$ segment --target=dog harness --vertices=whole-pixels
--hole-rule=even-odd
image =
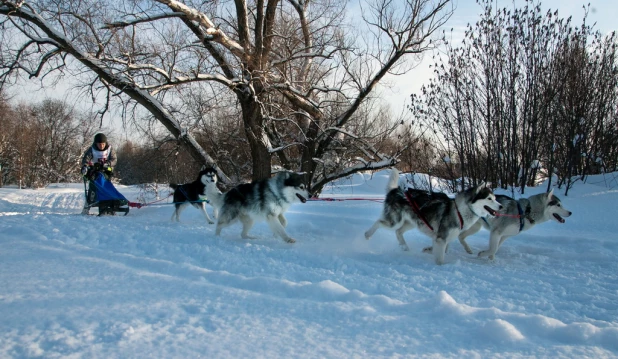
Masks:
[[[180,185],[179,184],[178,188],[180,191],[185,197],[186,200],[187,198],[187,201],[183,201],[185,202],[194,203],[199,203],[204,202],[209,203],[211,202],[207,199],[202,199],[202,195],[198,195],[198,198],[200,198],[196,201],[191,201],[189,200],[190,198],[184,188],[184,184]],[[176,202],[178,203],[182,203],[184,202],[182,201],[180,202]]]
[[[423,221],[428,228],[432,231],[434,230],[427,220],[426,219],[422,214],[418,205],[412,198],[409,192],[405,191],[404,193],[405,197],[409,204],[412,208],[413,212]]]
[[[520,204],[518,200],[517,202],[517,206],[519,215],[520,225],[519,231],[521,232],[523,230],[524,226],[524,214]]]
[[[460,222],[460,230],[463,229],[464,222],[462,217],[458,209],[458,207],[454,199],[453,202],[455,206],[456,211]]]
[[[408,191],[404,192],[405,197],[409,204],[412,208],[413,212],[420,218],[431,231],[434,231],[433,227],[431,226],[427,220],[422,214],[420,208],[414,199],[413,199]],[[463,229],[463,226],[464,222],[462,217],[458,209],[456,202],[453,200],[455,207],[460,223],[460,229]]]
[[[530,212],[530,206],[526,206],[526,212],[525,214],[524,212],[518,200],[517,202],[516,200],[518,212],[518,215],[513,215],[496,213],[496,216],[500,216],[513,217],[519,218],[520,225],[519,230],[520,233],[523,229],[525,224],[526,213],[527,214]],[[490,226],[489,223],[485,217],[481,217],[487,225]],[[528,218],[531,223],[535,223],[532,219]]]

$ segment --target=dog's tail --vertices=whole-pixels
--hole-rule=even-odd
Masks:
[[[390,175],[386,190],[388,192],[399,187],[399,171],[395,168],[393,168]]]
[[[176,189],[180,186],[179,185],[172,183],[171,184],[170,182],[169,187],[175,190]]]

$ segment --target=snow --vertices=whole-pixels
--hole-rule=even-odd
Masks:
[[[189,207],[181,216],[181,224],[169,221],[174,207],[164,202],[133,210],[125,217],[80,216],[84,193],[82,184],[58,184],[34,191],[0,187],[0,358],[397,358],[411,357],[468,358],[558,357],[597,358],[618,357],[618,226],[615,216],[618,197],[614,176],[576,183],[567,197],[554,190],[573,214],[564,224],[549,221],[506,241],[493,261],[467,254],[458,242],[451,245],[444,266],[435,266],[433,257],[420,251],[431,242],[416,230],[405,233],[411,251],[401,252],[394,233],[380,228],[369,242],[362,236],[380,214],[388,170],[372,175],[356,175],[327,189],[322,197],[347,199],[342,201],[315,201],[293,205],[287,213],[288,233],[298,241],[290,245],[274,237],[265,223],[259,223],[251,232],[256,240],[241,240],[239,224],[223,230],[221,237],[214,236],[214,225],[206,224],[200,212]],[[467,240],[476,253],[488,246],[488,232],[483,230]],[[132,202],[142,195],[138,187],[116,186]],[[525,197],[545,190],[544,186],[527,189]]]

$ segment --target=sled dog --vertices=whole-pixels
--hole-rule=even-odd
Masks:
[[[416,228],[432,239],[432,249],[425,248],[425,251],[433,251],[436,264],[443,264],[448,243],[476,223],[479,218],[494,215],[503,206],[497,202],[493,193],[490,189],[483,186],[479,186],[457,193],[454,200],[443,194],[431,193],[419,190],[409,190],[405,192],[399,187],[399,172],[394,168],[391,173],[387,187],[387,192],[381,216],[365,234],[366,239],[370,239],[378,228],[385,227],[395,231],[400,246],[404,251],[409,249],[402,234],[411,229]]]
[[[496,196],[497,201],[500,202],[505,209],[495,217],[480,220],[465,231],[459,235],[459,240],[468,253],[473,253],[464,239],[468,236],[477,233],[482,226],[490,231],[489,248],[478,253],[478,257],[488,256],[490,260],[493,260],[498,249],[507,238],[514,236],[539,224],[548,221],[552,219],[560,223],[565,223],[564,217],[569,217],[573,213],[563,207],[559,198],[553,194],[553,188],[550,192],[534,195],[528,198],[524,198],[517,200],[507,196],[501,195]]]
[[[265,220],[268,224],[273,233],[289,243],[294,243],[295,239],[291,238],[285,231],[287,221],[284,214],[292,203],[305,202],[310,197],[301,175],[289,172],[279,172],[274,177],[239,185],[220,195],[214,195],[211,199],[214,206],[220,210],[216,228],[216,235],[220,235],[222,229],[238,221],[242,223],[242,230],[241,237],[245,239],[253,239],[248,233],[256,220]]]
[[[204,168],[200,171],[196,180],[192,182],[184,184],[176,184],[170,183],[170,187],[174,190],[173,197],[173,201],[175,205],[175,209],[170,220],[180,221],[180,215],[185,208],[191,204],[196,208],[200,209],[208,223],[213,224],[214,222],[207,213],[205,205],[205,201],[201,201],[200,196],[207,196],[206,189],[209,186],[216,187],[217,180],[217,173],[214,168],[208,167],[210,168]],[[214,213],[215,219],[217,216],[217,208],[215,208]]]

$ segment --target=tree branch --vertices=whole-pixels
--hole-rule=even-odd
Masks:
[[[137,18],[130,20],[120,20],[104,24],[106,25],[100,28],[102,29],[113,29],[122,28],[135,25],[141,23],[150,22],[162,19],[179,17],[185,17],[185,14],[182,12],[173,12],[169,13],[163,13],[149,16],[141,18]]]
[[[158,2],[168,6],[175,12],[181,12],[185,14],[186,18],[192,21],[195,21],[205,28],[206,34],[212,36],[212,40],[220,44],[229,50],[236,56],[242,59],[247,59],[249,55],[243,47],[235,41],[228,37],[221,29],[217,28],[208,16],[197,10],[174,0],[155,0]]]
[[[5,5],[0,7],[0,14],[18,17],[30,23],[35,25],[57,44],[58,48],[70,54],[104,81],[114,87],[119,89],[145,108],[166,127],[166,129],[186,147],[195,159],[204,164],[214,164],[215,162],[201,147],[187,131],[181,127],[179,122],[165,109],[161,103],[148,92],[142,89],[126,77],[122,75],[113,74],[100,60],[92,57],[87,53],[81,51],[75,46],[63,35],[55,30],[50,24],[37,13],[31,10],[15,6]],[[229,182],[229,178],[219,170],[222,182]]]

